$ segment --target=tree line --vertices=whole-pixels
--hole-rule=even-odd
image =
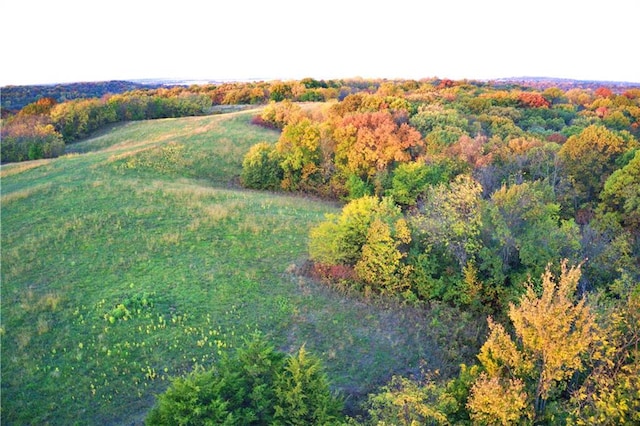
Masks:
[[[596,91],[547,89],[543,92],[481,88],[469,84],[424,86],[408,91],[391,84],[380,86],[376,93],[355,93],[310,117],[300,106],[286,101],[269,105],[254,122],[283,129],[276,144],[260,143],[252,147],[243,160],[242,182],[250,188],[306,192],[347,202],[341,214],[330,217],[311,232],[309,250],[317,274],[325,280],[347,282],[356,289],[377,294],[400,294],[409,300],[440,300],[500,313],[521,295],[528,277],[538,280],[547,264],[565,258],[576,264],[586,259],[580,284],[580,293],[606,288],[621,277],[640,278],[638,236],[638,192],[640,90],[617,95],[607,90]]]
[[[3,163],[56,157],[63,154],[66,144],[76,141],[109,124],[126,121],[199,115],[203,115],[210,104],[210,99],[204,95],[188,94],[172,95],[170,91],[153,93],[142,91],[109,96],[98,99],[80,99],[59,103],[50,98],[43,98],[26,106],[17,114],[2,121],[2,146],[1,157]]]
[[[155,89],[163,86],[158,84],[145,84],[128,81],[112,80],[114,81],[92,82],[85,82],[67,83],[44,85],[23,85],[19,86],[11,85],[2,87],[2,98],[0,102],[3,112],[17,112],[29,104],[37,102],[40,98],[52,98],[58,103],[75,99],[96,98],[100,98],[106,95],[122,93],[135,90],[146,89]]]

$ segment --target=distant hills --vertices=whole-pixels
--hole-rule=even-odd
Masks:
[[[640,82],[599,81],[597,80],[579,80],[562,78],[544,77],[513,77],[509,78],[505,78],[490,80],[493,84],[498,85],[502,84],[507,85],[517,85],[534,88],[542,90],[552,87],[556,87],[565,91],[573,88],[590,89],[594,90],[600,87],[606,86],[616,93],[621,93],[631,88],[640,88]]]
[[[84,82],[43,85],[5,86],[1,88],[0,102],[3,114],[9,111],[18,111],[26,105],[36,101],[41,98],[48,97],[55,99],[58,103],[79,98],[99,98],[107,94],[116,94],[139,89],[152,89],[161,87],[188,86],[195,84],[221,84],[233,81],[261,81],[257,78],[246,80],[185,79],[143,79],[127,81],[117,80],[98,82]],[[557,87],[565,91],[572,88],[595,89],[606,86],[616,93],[621,93],[631,88],[640,88],[640,82],[595,81],[545,77],[513,77],[488,80],[488,82],[498,86],[502,85],[509,86],[518,85],[543,90],[550,87]]]
[[[55,99],[58,103],[79,98],[99,98],[107,94],[115,94],[140,89],[157,88],[165,85],[157,82],[141,82],[112,80],[114,81],[65,83],[46,85],[6,86],[1,88],[1,106],[3,110],[19,110],[26,105],[36,101],[41,98],[48,97]]]
[[[117,94],[140,89],[153,89],[163,87],[168,87],[227,83],[235,80],[175,79],[158,79],[115,80],[99,82],[83,82],[40,85],[5,86],[0,89],[1,93],[0,99],[3,115],[8,111],[17,112],[25,106],[36,101],[41,98],[48,97],[55,99],[58,103],[75,99],[86,98],[99,98],[107,94]],[[256,79],[241,81],[258,81]]]

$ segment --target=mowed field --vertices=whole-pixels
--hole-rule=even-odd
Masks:
[[[293,352],[305,343],[307,349],[322,359],[333,387],[344,394],[350,408],[394,374],[406,374],[422,368],[440,369],[445,377],[476,351],[481,327],[460,312],[441,306],[417,309],[350,296],[316,283],[296,273],[306,260],[308,231],[327,214],[340,211],[337,204],[295,195],[244,190],[238,183],[242,159],[251,145],[261,141],[276,142],[279,133],[251,125],[255,110],[219,115],[126,123],[103,130],[89,139],[67,147],[70,154],[57,159],[6,165],[1,168],[1,358],[2,376],[1,415],[3,424],[130,424],[140,422],[154,402],[154,396],[167,388],[171,379],[198,365],[210,366],[252,333],[259,332],[282,351]]]

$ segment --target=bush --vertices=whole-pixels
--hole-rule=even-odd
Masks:
[[[246,188],[261,189],[274,189],[279,188],[283,173],[279,164],[280,161],[273,146],[265,142],[261,142],[251,147],[245,156],[243,161],[241,177],[241,182]]]
[[[39,115],[18,115],[8,120],[2,126],[1,138],[2,142],[1,147],[1,159],[2,163],[23,161],[28,160],[34,160],[42,158],[53,158],[63,154],[65,149],[65,144],[61,136],[50,123],[47,117]]]
[[[391,223],[402,217],[400,209],[394,205],[392,200],[388,198],[380,199],[370,196],[366,196],[352,201],[344,207],[341,215],[328,215],[327,220],[311,230],[310,235],[309,252],[312,260],[327,264],[336,264],[355,265],[362,256],[362,248],[367,241],[367,237],[370,225],[376,217],[386,222],[391,221]]]
[[[255,336],[238,349],[234,357],[224,357],[218,366],[208,370],[198,367],[186,377],[174,379],[166,392],[158,396],[157,402],[146,419],[146,425],[256,425],[273,424],[286,425],[325,424],[339,419],[342,406],[341,401],[330,392],[327,378],[323,372],[321,362],[302,347],[295,356],[288,356],[277,351],[259,336]]]
[[[314,262],[322,264],[322,270],[317,270],[327,279],[345,280],[338,274],[329,273],[338,266],[348,267],[349,272],[347,281],[356,278],[351,284],[364,284],[369,291],[381,294],[399,294],[408,290],[410,285],[408,279],[410,270],[405,261],[407,247],[411,240],[410,230],[406,221],[403,217],[400,208],[394,204],[391,198],[379,198],[370,196],[366,196],[352,201],[344,207],[341,215],[328,215],[326,220],[311,230],[310,234],[309,253]]]

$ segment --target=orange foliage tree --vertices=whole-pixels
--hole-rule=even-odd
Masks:
[[[345,177],[355,175],[368,181],[377,174],[387,170],[396,162],[407,162],[414,158],[419,152],[423,145],[420,133],[406,123],[398,124],[387,110],[369,113],[359,113],[346,116],[338,125],[334,133],[334,138],[336,142],[335,161],[337,170]]]
[[[550,106],[550,102],[542,95],[538,93],[530,92],[522,92],[518,94],[518,100],[523,107],[528,108],[547,108]]]

